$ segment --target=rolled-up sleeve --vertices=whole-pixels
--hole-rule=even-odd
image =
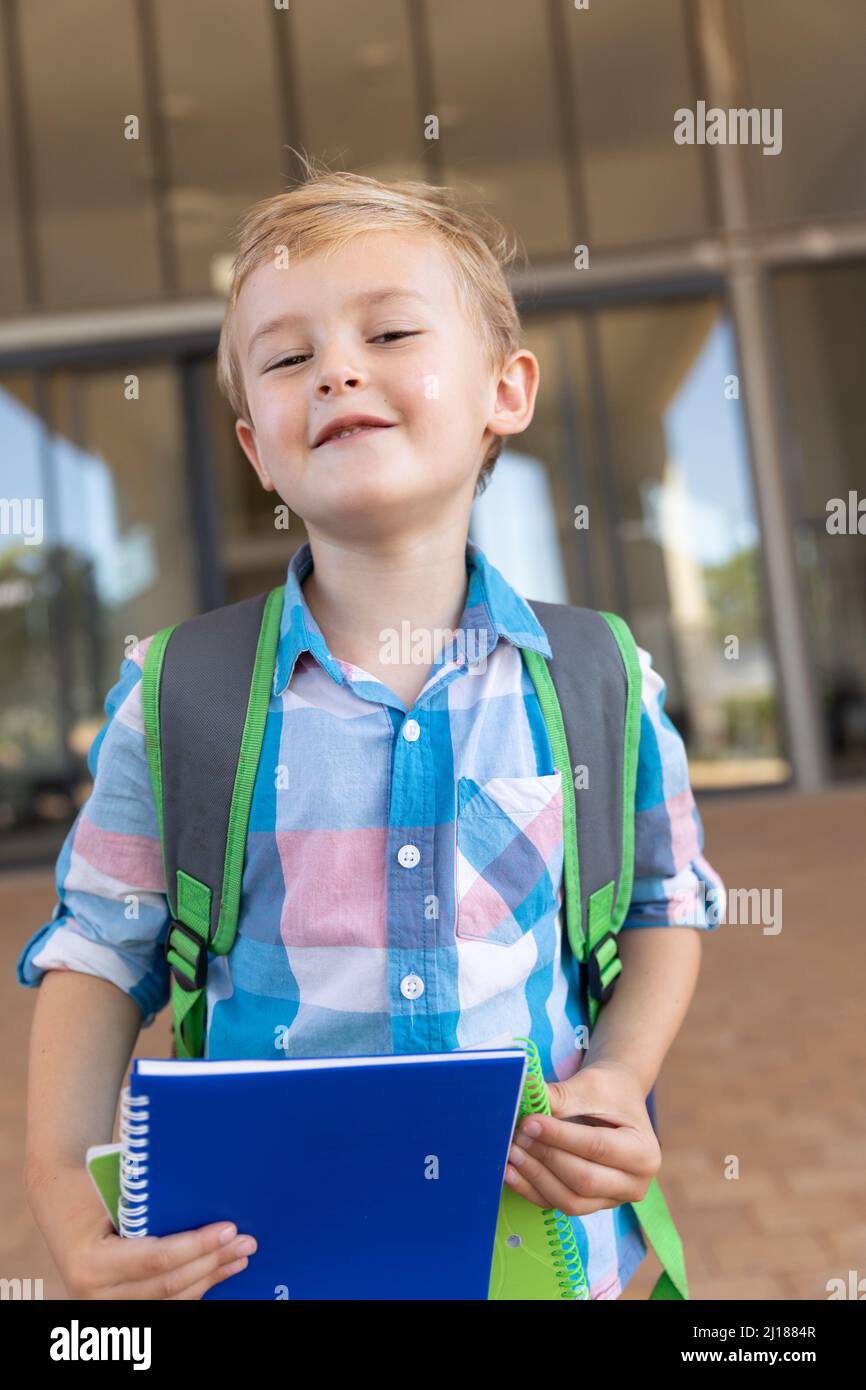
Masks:
[[[634,836],[634,877],[631,901],[622,928],[649,926],[690,926],[711,931],[725,919],[725,889],[721,877],[703,855],[704,830],[690,784],[686,750],[682,739],[664,709],[666,683],[652,665],[652,655],[638,646],[642,679],[641,722],[636,788]]]
[[[90,749],[88,763],[94,785],[66,837],[54,870],[57,899],[51,920],[37,929],[26,944],[17,962],[17,981],[27,987],[37,987],[49,969],[73,970],[107,979],[132,997],[142,1010],[142,1028],[150,1025],[169,999],[169,972],[164,957],[164,944],[170,920],[156,813],[148,767],[141,701],[141,669],[149,637],[121,665],[119,678],[106,697],[104,707],[108,717]]]

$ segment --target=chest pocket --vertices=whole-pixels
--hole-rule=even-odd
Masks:
[[[563,846],[561,771],[547,775],[491,779],[481,783],[463,776],[457,783],[456,936],[503,945],[515,943],[557,907],[557,893],[562,874]]]

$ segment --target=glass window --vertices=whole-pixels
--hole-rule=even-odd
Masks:
[[[70,760],[65,745],[54,653],[57,581],[52,532],[54,518],[44,476],[45,436],[35,404],[34,384],[30,375],[9,375],[0,379],[0,494],[3,506],[0,529],[0,644],[5,658],[0,664],[0,832],[0,843],[7,845],[11,829],[51,820],[58,812],[62,818],[69,815]]]
[[[534,423],[503,452],[488,488],[474,504],[472,534],[493,563],[526,596],[622,612],[667,683],[666,712],[686,739],[696,788],[784,781],[791,771],[781,751],[775,667],[769,649],[759,535],[739,400],[725,397],[737,368],[731,324],[718,301],[706,301],[603,311],[593,320],[569,313],[529,322],[525,339],[542,366]],[[589,372],[592,332],[597,332],[603,382],[597,389]]]
[[[221,290],[225,270],[216,258],[233,254],[229,233],[243,212],[257,200],[278,193],[284,185],[280,173],[281,116],[277,96],[276,23],[297,23],[294,10],[279,13],[265,4],[234,0],[159,0],[155,14],[168,158],[171,175],[170,206],[181,294],[210,295]]]
[[[11,316],[25,312],[26,302],[21,237],[19,198],[13,175],[13,126],[10,89],[7,80],[10,60],[4,26],[0,23],[0,315]]]
[[[621,545],[631,624],[638,642],[653,654],[655,666],[667,680],[666,710],[688,743],[694,786],[764,783],[788,779],[791,768],[782,753],[775,664],[770,650],[760,543],[741,403],[737,397],[738,365],[731,321],[719,301],[710,299],[604,311],[598,318]]]
[[[592,247],[610,248],[640,243],[692,237],[707,231],[708,217],[703,185],[700,147],[674,143],[674,112],[681,107],[694,109],[697,96],[692,81],[687,43],[686,8],[679,0],[619,0],[615,5],[591,4],[587,10],[576,10],[570,0],[561,0],[567,49],[574,76],[574,99],[582,177],[587,202],[587,225],[579,239]]]
[[[863,387],[863,365],[866,360],[866,263],[780,271],[773,282],[788,429],[785,454],[789,469],[791,506],[794,514],[797,554],[833,769],[838,777],[866,775],[866,398]]]
[[[424,178],[421,149],[424,136],[419,109],[410,31],[410,8],[401,0],[365,0],[363,6],[347,8],[343,0],[316,0],[316,4],[296,4],[291,9],[291,56],[293,88],[298,107],[299,132],[291,131],[286,138],[298,146],[298,132],[309,150],[328,162],[332,168],[347,168],[385,178]]]
[[[780,154],[764,155],[760,144],[745,147],[760,219],[773,222],[866,211],[866,141],[864,137],[864,51],[866,47],[866,8],[861,0],[836,0],[817,9],[811,0],[763,0],[738,6],[745,52],[747,106],[782,111],[782,145]]]
[[[31,0],[18,8],[25,114],[29,135],[43,304],[50,309],[88,308],[153,300],[162,290],[157,257],[155,212],[152,197],[154,143],[145,106],[143,78],[134,7],[130,0],[76,0],[75,4],[57,4],[50,0]],[[140,139],[125,139],[125,124],[131,115],[140,120]]]
[[[179,388],[174,365],[124,363],[113,369],[54,373],[51,380],[52,450],[57,480],[61,540],[73,572],[88,576],[72,626],[83,642],[91,624],[83,597],[90,588],[97,606],[92,616],[99,626],[98,644],[83,654],[79,670],[86,671],[97,657],[96,684],[99,689],[114,682],[129,638],[142,638],[170,623],[181,621],[197,611],[195,530],[189,510]],[[86,685],[76,691],[75,712],[83,718],[93,707]],[[132,372],[138,379],[139,399],[126,400],[125,381]]]
[[[440,119],[443,180],[459,188],[467,199],[482,203],[517,228],[531,255],[562,258],[573,241],[567,199],[567,185],[553,79],[551,33],[547,6],[528,6],[515,0],[476,0],[469,6],[459,0],[439,0],[427,7],[432,73],[433,111]]]
[[[290,557],[308,537],[303,521],[295,512],[287,512],[278,492],[263,489],[235,434],[235,416],[217,387],[214,365],[210,378],[214,458],[223,567],[226,575],[228,594],[225,602],[234,602],[261,592],[283,582]]]
[[[540,383],[533,420],[524,434],[507,439],[490,483],[473,505],[472,535],[490,559],[527,598],[612,609],[616,608],[614,580],[615,547],[611,542],[611,520],[600,485],[604,476],[597,459],[596,432],[587,361],[585,321],[575,313],[560,313],[531,318],[525,326],[524,341],[540,360]],[[579,511],[585,505],[600,524],[587,528]]]
[[[175,367],[158,364],[132,366],[125,362],[114,370],[57,371],[45,378],[39,411],[26,378],[6,378],[0,401],[4,496],[15,498],[38,494],[44,501],[40,541],[30,544],[19,535],[1,535],[0,621],[4,650],[16,652],[16,661],[4,663],[0,702],[0,771],[6,774],[0,814],[9,828],[33,834],[49,820],[68,823],[91,787],[85,755],[105,719],[104,700],[134,642],[197,611],[195,530],[189,510],[181,411]],[[126,399],[125,383],[132,369],[139,380],[139,399]],[[14,857],[18,838],[8,848]]]

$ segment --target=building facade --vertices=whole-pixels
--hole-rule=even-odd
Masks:
[[[234,224],[249,204],[292,185],[301,147],[337,168],[451,184],[516,228],[530,262],[512,278],[528,345],[541,361],[542,381],[533,425],[504,450],[489,488],[475,503],[471,535],[523,594],[622,613],[668,683],[667,711],[687,740],[695,788],[813,787],[866,774],[866,499],[866,330],[866,133],[862,109],[866,16],[861,0],[832,0],[817,11],[805,0],[616,0],[363,0],[7,0],[0,8],[0,630],[0,816],[6,864],[50,859],[89,787],[85,756],[128,646],[166,624],[279,583],[305,532],[300,517],[275,528],[274,495],[262,492],[240,448],[214,373]]]

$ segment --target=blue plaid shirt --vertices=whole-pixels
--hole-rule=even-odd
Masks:
[[[581,1067],[586,1030],[579,966],[570,953],[562,905],[562,790],[537,697],[518,648],[552,655],[547,637],[533,612],[472,541],[467,540],[468,594],[456,641],[442,648],[411,711],[381,680],[331,654],[300,587],[313,562],[309,544],[301,545],[288,566],[276,666],[250,817],[236,945],[228,957],[210,957],[205,1055],[212,1058],[383,1054],[509,1046],[515,1036],[531,1036],[539,1049],[545,1079],[565,1080]],[[106,978],[137,1000],[145,1027],[169,1000],[169,977],[162,949],[170,917],[142,722],[141,671],[149,637],[125,661],[104,705],[108,718],[88,755],[94,785],[57,858],[55,914],[28,941],[17,964],[20,984],[37,986],[47,969],[72,969]],[[641,648],[642,687],[633,896],[622,930],[681,923],[711,930],[718,922],[703,911],[708,889],[723,895],[721,882],[702,855],[703,831],[689,783],[685,747],[663,709],[665,685]],[[646,1252],[634,1210],[625,1204],[571,1220],[593,1298],[616,1298]]]

